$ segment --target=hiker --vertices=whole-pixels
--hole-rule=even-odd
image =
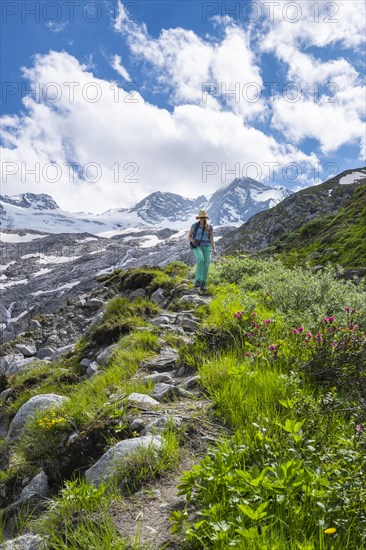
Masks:
[[[211,253],[211,247],[214,254],[216,254],[216,248],[213,237],[213,228],[207,221],[209,217],[204,210],[200,210],[195,219],[200,220],[191,226],[188,236],[191,248],[196,258],[195,287],[200,287],[201,291],[206,291],[206,283],[208,275]]]

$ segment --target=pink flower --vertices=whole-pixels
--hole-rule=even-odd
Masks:
[[[263,323],[264,324],[269,324],[273,321],[270,319],[266,319],[268,320],[264,320]]]
[[[251,316],[252,314],[252,316],[256,316],[256,312],[252,312]]]
[[[355,328],[355,324],[351,323],[353,324],[350,324],[348,328],[349,328],[350,331],[353,331]]]
[[[247,357],[249,357],[251,355],[250,352],[246,352],[245,355]]]
[[[278,344],[276,344],[268,346],[268,349],[271,351],[276,351],[278,347]]]
[[[308,332],[307,335],[308,340],[309,339],[313,338],[313,336],[311,332]]]
[[[291,330],[292,334],[297,334],[298,330],[295,328],[294,328]]]
[[[358,432],[363,432],[365,428],[364,427],[363,425],[356,425],[355,430]]]
[[[351,308],[349,307],[345,307],[344,309],[348,314],[351,310]]]
[[[297,329],[299,333],[300,333],[304,332],[304,328],[301,326],[299,327],[297,328],[299,329]]]
[[[247,337],[251,337],[253,335],[252,332],[248,332],[246,333]]]

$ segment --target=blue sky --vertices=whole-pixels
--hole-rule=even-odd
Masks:
[[[339,171],[365,165],[365,3],[357,0],[312,3],[305,0],[294,2],[238,1],[234,2],[164,1],[11,1],[1,2],[2,126],[2,193],[42,192],[51,194],[64,209],[101,212],[109,208],[129,206],[155,190],[175,192],[188,196],[208,195],[237,177],[248,175],[269,184],[282,185],[294,189],[319,183]]]

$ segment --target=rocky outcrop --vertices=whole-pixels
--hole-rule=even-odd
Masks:
[[[58,407],[68,400],[67,397],[54,394],[41,394],[33,397],[23,404],[17,412],[10,425],[8,433],[6,438],[6,442],[8,445],[14,442],[21,434],[27,422],[34,418],[38,413],[51,407]]]
[[[366,182],[366,169],[359,169],[360,178],[355,182],[347,185],[340,184],[341,179],[348,176],[353,171],[346,171],[320,185],[312,186],[293,194],[271,209],[260,213],[253,216],[237,230],[231,232],[229,236],[220,239],[220,247],[227,251],[241,249],[249,251],[256,251],[272,246],[285,235],[297,229],[314,218],[332,214],[344,206],[353,194],[359,185]]]
[[[112,447],[90,468],[85,472],[85,476],[88,481],[97,487],[103,482],[107,481],[116,474],[123,463],[123,461],[136,451],[150,449],[157,451],[161,450],[163,443],[163,441],[160,436],[154,436],[148,435],[137,438],[124,440],[118,443]]]

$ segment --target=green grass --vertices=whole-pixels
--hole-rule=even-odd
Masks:
[[[355,192],[345,207],[330,215],[314,219],[306,223],[299,229],[283,237],[277,244],[277,249],[281,251],[280,256],[287,265],[297,265],[307,260],[313,265],[320,264],[324,265],[329,262],[351,268],[364,267],[366,263],[366,249],[365,245],[366,235],[366,186],[362,185]],[[312,260],[309,255],[315,256]]]
[[[224,550],[233,547],[251,549],[357,550],[366,547],[366,493],[364,482],[366,435],[366,418],[361,405],[366,396],[366,341],[364,330],[366,315],[362,307],[365,302],[365,291],[335,280],[331,271],[317,277],[302,269],[289,270],[280,263],[234,259],[217,266],[212,278],[218,286],[204,322],[206,330],[201,336],[201,342],[191,350],[207,393],[213,400],[216,414],[235,434],[231,439],[219,442],[199,465],[183,476],[180,491],[187,499],[187,509],[172,513],[173,529],[185,536],[186,548],[209,548]],[[212,337],[221,342],[219,351],[213,351]],[[358,311],[344,311],[357,305]]]

